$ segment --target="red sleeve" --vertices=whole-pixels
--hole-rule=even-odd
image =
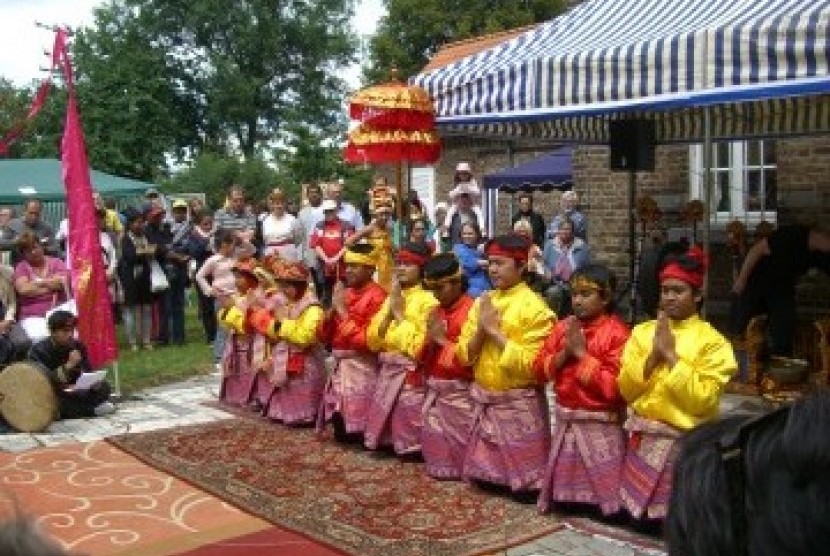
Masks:
[[[366,292],[359,302],[349,308],[349,318],[339,324],[338,331],[345,344],[349,345],[351,349],[362,351],[368,350],[366,339],[367,331],[370,323],[375,314],[379,311],[386,297],[385,291],[378,286]]]
[[[315,228],[311,235],[309,242],[309,246],[313,249],[319,246],[319,238],[321,234],[321,229],[316,227]]]
[[[553,380],[553,365],[555,356],[560,351],[563,335],[565,321],[563,319],[556,324],[537,355],[533,363],[532,367],[537,379],[540,384]]]
[[[620,369],[620,361],[623,349],[630,334],[629,330],[622,322],[617,322],[603,330],[598,336],[595,347],[589,350],[588,354],[580,360],[576,368],[577,375],[591,377],[584,385],[586,389],[610,403],[616,403],[622,400],[617,383],[617,379]]]

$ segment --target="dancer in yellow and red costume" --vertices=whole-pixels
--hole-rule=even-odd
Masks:
[[[380,366],[378,380],[369,410],[364,433],[364,445],[371,450],[382,446],[392,446],[398,455],[420,452],[421,447],[422,411],[425,395],[425,376],[419,357],[425,343],[428,317],[438,304],[437,300],[421,286],[421,269],[429,258],[429,252],[425,245],[408,243],[403,245],[396,255],[396,275],[389,296],[371,322],[367,336],[369,347],[379,353]]]
[[[219,300],[220,310],[217,315],[218,323],[228,329],[229,334],[221,360],[223,377],[220,392],[220,399],[237,406],[246,406],[252,399],[257,373],[252,364],[252,355],[253,331],[247,323],[247,314],[252,302],[252,295],[258,283],[254,271],[256,267],[256,259],[246,258],[236,262],[233,267],[236,290],[235,294],[222,296]]]
[[[311,424],[315,422],[326,380],[324,351],[318,341],[318,331],[324,319],[324,312],[312,288],[309,288],[310,272],[303,262],[291,262],[277,259],[272,262],[272,273],[285,302],[275,309],[254,309],[251,313],[251,324],[258,332],[274,342],[267,377],[272,389],[263,410],[264,416],[291,425]]]
[[[700,424],[717,418],[723,387],[738,369],[731,344],[713,327],[699,316],[698,307],[702,300],[708,257],[699,247],[694,246],[686,253],[667,256],[660,268],[660,310],[657,319],[636,326],[624,349],[618,383],[622,395],[629,405],[629,415],[624,427],[629,437],[620,490],[622,504],[636,518],[662,519],[667,513],[674,461],[678,452],[677,440],[682,434]]]
[[[617,386],[621,354],[630,333],[629,327],[613,312],[616,278],[605,265],[590,264],[574,272],[570,281],[573,315],[557,323],[534,362],[534,370],[541,381],[552,381],[556,396],[554,429],[552,435],[551,450],[538,503],[540,511],[548,511],[552,502],[596,505],[606,516],[620,511],[619,488],[625,445],[622,423],[625,405]]]
[[[339,441],[362,441],[368,411],[374,392],[378,370],[377,354],[369,347],[367,340],[368,327],[372,319],[380,309],[386,297],[386,293],[372,278],[376,268],[376,254],[373,245],[357,244],[348,248],[344,256],[346,286],[339,282],[335,287],[332,304],[320,331],[321,341],[330,345],[334,361],[334,369],[326,385],[317,420],[318,431],[323,431],[326,422],[333,422],[335,437]]]
[[[510,235],[498,237],[488,242],[485,249],[488,261],[488,272],[494,289],[478,298],[470,311],[457,345],[457,352],[460,363],[474,366],[474,383],[470,390],[475,403],[474,423],[462,473],[465,479],[509,487],[513,492],[525,492],[539,490],[550,447],[550,430],[547,400],[543,388],[532,369],[532,364],[557,318],[542,299],[524,282],[530,245],[526,238]]]
[[[430,259],[423,268],[423,281],[425,289],[431,291],[439,305],[430,317],[428,324],[427,339],[422,355],[422,365],[427,377],[427,391],[424,409],[422,439],[422,451],[427,475],[441,479],[461,479],[464,458],[470,435],[474,412],[474,404],[470,391],[473,375],[473,368],[460,362],[456,353],[457,344],[461,331],[475,300],[467,293],[468,283],[462,267],[457,257],[452,253],[438,254]]]

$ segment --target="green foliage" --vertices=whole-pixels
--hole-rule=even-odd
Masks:
[[[234,157],[212,153],[206,153],[198,156],[188,168],[178,172],[162,185],[162,189],[169,193],[182,192],[205,192],[209,207],[218,208],[224,203],[229,187],[234,184],[243,185],[250,199],[257,201],[264,200],[269,192],[277,183],[277,174],[261,158],[253,158],[243,162]]]
[[[198,141],[197,124],[193,112],[183,105],[177,93],[175,76],[167,65],[167,53],[153,42],[152,31],[143,27],[124,1],[115,1],[96,9],[94,26],[78,31],[73,40],[72,48],[76,69],[76,77],[79,102],[90,162],[95,168],[119,175],[151,180],[166,171],[167,156],[182,155],[182,150]]]
[[[404,78],[415,75],[425,66],[429,59],[441,46],[451,42],[495,32],[524,26],[550,19],[563,11],[566,6],[565,0],[525,0],[521,2],[502,0],[385,0],[387,14],[380,20],[377,33],[370,40],[368,62],[364,67],[364,79],[368,84],[388,80],[390,68],[397,67]]]
[[[124,0],[138,12],[140,25],[167,55],[166,64],[181,87],[182,102],[196,114],[202,143],[198,150],[212,149],[227,152],[236,149],[247,158],[263,152],[274,140],[280,138],[287,124],[298,122],[314,125],[324,129],[330,125],[332,114],[341,110],[345,84],[336,75],[337,70],[353,61],[357,43],[350,31],[349,21],[353,11],[353,0],[249,0],[232,4],[218,0]]]

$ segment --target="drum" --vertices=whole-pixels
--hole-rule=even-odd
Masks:
[[[58,401],[46,371],[36,363],[30,362],[19,362],[9,365],[0,372],[0,414],[11,427],[21,432],[39,432],[45,430],[58,416]]]

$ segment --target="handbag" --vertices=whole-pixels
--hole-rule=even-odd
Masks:
[[[169,281],[161,265],[154,259],[150,264],[150,268],[151,292],[156,293],[163,292],[169,288]]]

